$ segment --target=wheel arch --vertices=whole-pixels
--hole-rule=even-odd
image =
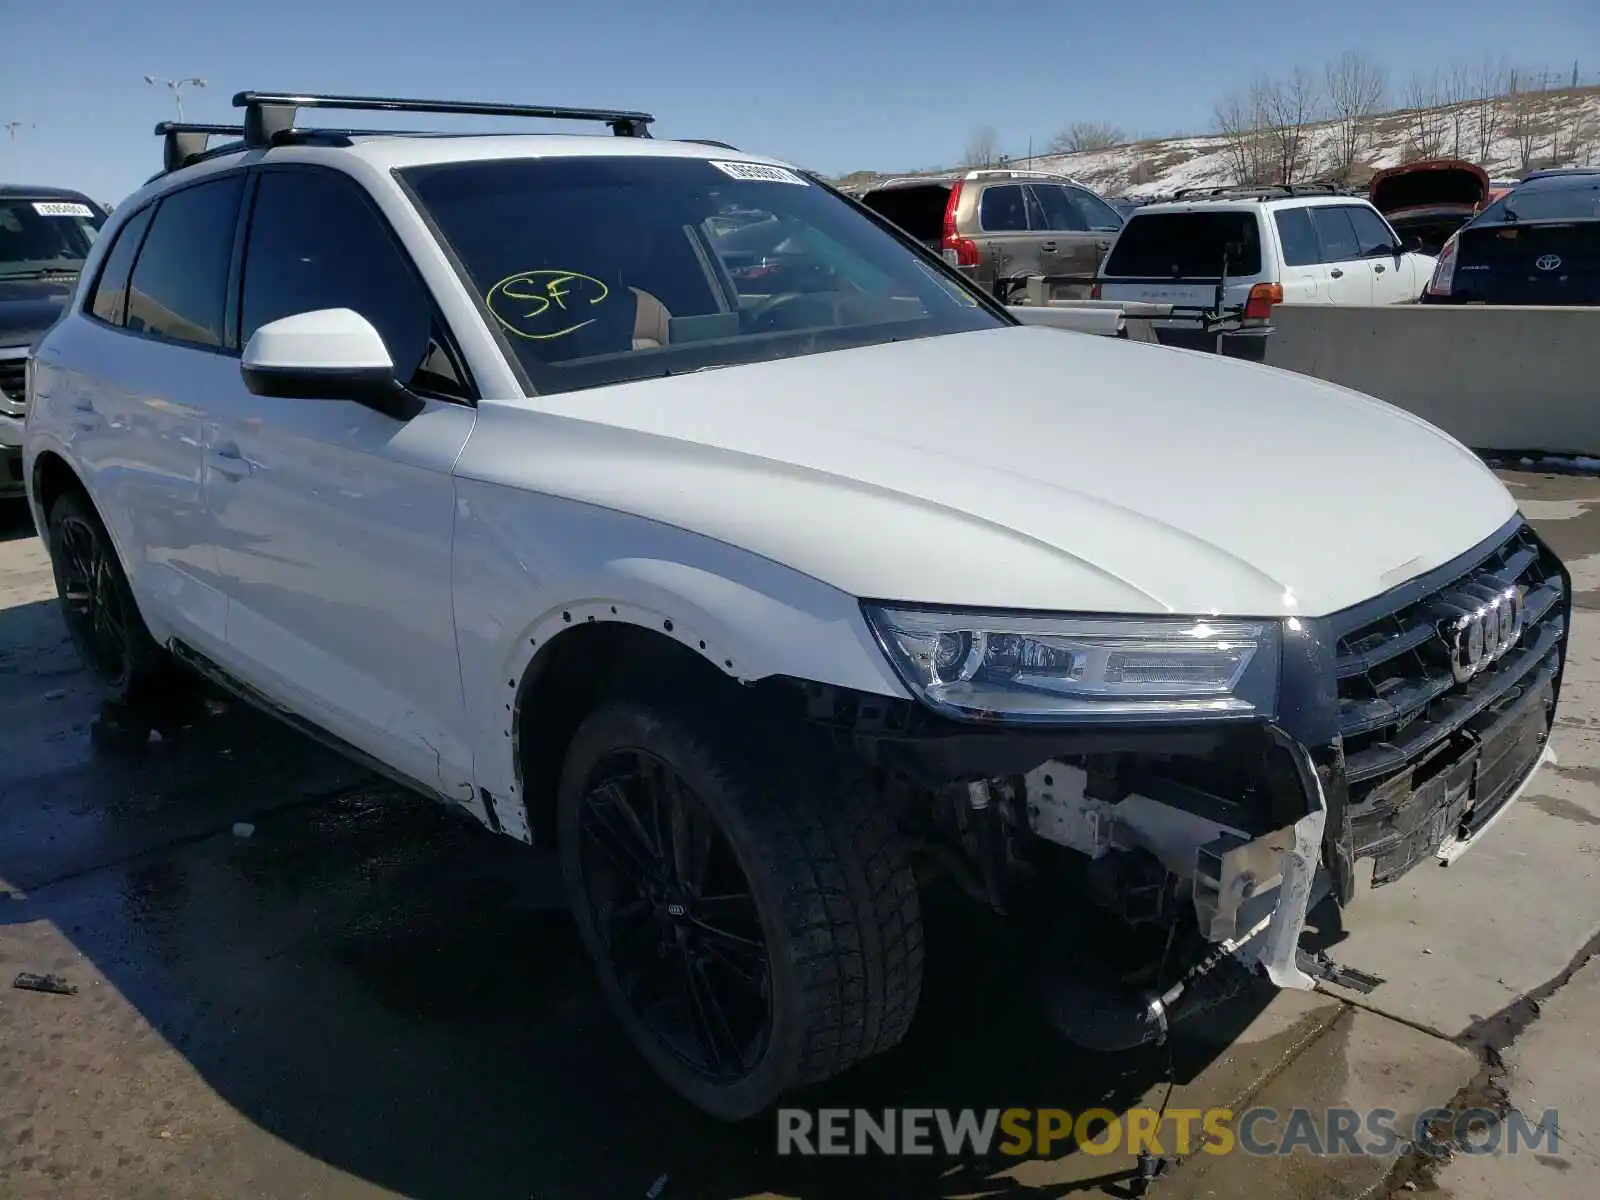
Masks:
[[[698,631],[668,619],[652,621],[643,613],[610,601],[563,609],[560,626],[536,647],[521,675],[508,677],[512,768],[528,841],[551,846],[556,840],[555,798],[567,747],[582,722],[604,698],[629,694],[647,684],[654,694],[680,693],[688,704],[713,709],[720,703],[737,703],[748,686],[737,680],[731,658],[716,659],[718,652]]]

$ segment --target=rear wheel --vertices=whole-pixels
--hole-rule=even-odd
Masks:
[[[79,656],[108,699],[124,701],[139,697],[164,671],[171,660],[151,636],[137,608],[109,535],[85,496],[70,490],[56,499],[47,516],[52,569],[65,625]]]
[[[796,1086],[821,1081],[898,1042],[908,1027],[919,998],[922,962],[920,912],[906,851],[886,814],[868,798],[826,785],[827,773],[783,753],[756,753],[760,740],[706,732],[713,722],[687,719],[647,703],[614,702],[593,713],[580,727],[570,747],[559,794],[560,844],[564,879],[580,932],[608,1000],[634,1043],[669,1086],[712,1116],[735,1121],[759,1113]]]

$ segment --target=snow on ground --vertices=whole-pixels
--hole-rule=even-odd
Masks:
[[[1148,198],[1167,195],[1182,187],[1219,186],[1234,182],[1226,140],[1218,135],[1167,139],[1104,150],[1012,160],[1012,165],[1063,174],[1082,180],[1103,194]],[[1550,158],[1554,138],[1576,142],[1576,165],[1600,165],[1600,88],[1524,96],[1529,123],[1541,132],[1534,159],[1541,165]],[[1368,139],[1357,158],[1372,171],[1407,161],[1412,125],[1409,114],[1396,112],[1377,117],[1370,123]],[[1515,177],[1523,171],[1520,143],[1505,129],[1505,101],[1498,131],[1482,164],[1492,177]],[[1452,144],[1454,123],[1452,109],[1429,110],[1443,131],[1445,144],[1441,156],[1479,160],[1476,115],[1465,114],[1460,152]],[[1336,127],[1325,122],[1307,130],[1309,175],[1332,162]],[[1146,179],[1136,185],[1130,180],[1142,170]]]

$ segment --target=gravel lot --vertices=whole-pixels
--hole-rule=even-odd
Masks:
[[[252,713],[218,705],[172,714],[142,754],[106,753],[90,743],[97,708],[57,619],[48,563],[20,510],[0,527],[0,1195],[22,1197],[455,1198],[641,1197],[666,1173],[664,1198],[1053,1195],[1113,1188],[1131,1164],[1113,1155],[1025,1163],[778,1159],[770,1121],[730,1129],[700,1119],[657,1087],[605,1014],[543,860],[377,782]],[[1346,913],[1334,957],[1389,978],[1373,995],[1286,994],[1246,1003],[1176,1040],[1177,1107],[1505,1105],[1561,1112],[1557,1154],[1459,1157],[1440,1166],[1409,1160],[1192,1158],[1154,1186],[1153,1196],[1347,1197],[1423,1191],[1474,1199],[1593,1197],[1600,1176],[1600,802],[1600,478],[1504,473],[1526,511],[1572,566],[1577,592],[1576,632],[1554,747],[1560,760],[1480,846],[1449,870],[1423,866]],[[811,1100],[823,1106],[1132,1105],[1165,1092],[1165,1051],[1107,1062],[1059,1046],[1016,992],[1013,954],[972,915],[937,910],[923,1010],[906,1045]],[[17,971],[60,972],[80,987],[73,997],[10,989]]]

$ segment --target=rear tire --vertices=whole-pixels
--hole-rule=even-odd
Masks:
[[[906,848],[880,802],[863,788],[842,783],[832,755],[803,752],[801,736],[766,737],[734,720],[680,717],[667,703],[614,701],[589,715],[570,743],[557,800],[563,878],[581,936],[609,1003],[637,1048],[672,1089],[715,1118],[737,1121],[760,1113],[796,1087],[820,1082],[899,1042],[910,1025],[920,995],[923,953],[920,908]]]
[[[52,568],[65,626],[84,665],[109,701],[128,702],[146,698],[171,667],[171,659],[153,639],[137,607],[109,535],[89,500],[78,492],[68,491],[56,498],[47,515]]]

